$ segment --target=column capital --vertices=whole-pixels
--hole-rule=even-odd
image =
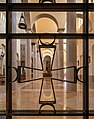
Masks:
[[[58,27],[57,32],[61,33],[64,32],[65,28],[59,28]]]

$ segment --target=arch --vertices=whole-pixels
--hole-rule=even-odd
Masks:
[[[44,62],[46,71],[49,72],[51,65],[51,57],[48,55],[47,54],[44,58]]]
[[[38,19],[43,18],[45,17],[50,19],[54,21],[57,27],[58,30],[59,26],[56,18],[53,16],[49,14],[41,14],[37,15],[32,21],[31,30],[32,31],[33,26]]]
[[[56,3],[56,1],[54,0],[39,0],[39,3],[46,3],[44,2]]]
[[[52,55],[54,55],[50,52],[47,52],[47,51],[43,53],[43,59],[44,61],[44,57],[47,55],[51,57],[51,61],[52,59]]]

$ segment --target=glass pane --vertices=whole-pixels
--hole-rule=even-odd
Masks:
[[[94,3],[94,0],[89,0],[89,3]]]
[[[47,12],[43,13],[37,12],[27,12],[23,13],[25,12],[19,13],[21,12],[12,12],[12,32],[15,33],[15,32],[18,33],[82,33],[83,31],[83,12],[49,12],[51,13]],[[52,43],[52,41],[50,38],[49,41],[50,39]],[[30,17],[31,15],[32,17],[32,18]],[[42,38],[41,40],[43,40]],[[59,29],[60,28],[62,29]]]
[[[89,119],[93,119],[94,117],[94,116],[89,116]]]
[[[30,117],[23,116],[25,117],[13,117],[13,119],[27,119],[25,118],[29,119],[33,119],[31,118],[36,119],[45,119],[43,118],[50,119],[83,119],[83,117],[81,116],[61,116],[63,117],[59,116],[61,117],[57,116],[44,116],[46,117],[42,116],[36,116],[38,117],[34,116]],[[92,118],[91,117],[91,119],[92,119]]]
[[[89,99],[90,97],[89,102],[89,108],[90,110],[94,110],[94,100],[93,102],[94,94],[94,39],[90,39],[89,42]]]
[[[6,63],[5,59],[6,61],[5,47],[6,47],[5,44],[5,40],[4,39],[0,39],[0,110],[2,110],[6,109],[6,82],[5,84],[6,78],[6,70],[5,72],[6,68]]]
[[[38,79],[43,77],[42,75],[43,73],[41,64],[40,60],[40,56],[38,46],[38,44],[36,44],[37,40],[33,39],[32,40],[28,39],[16,39],[18,40],[13,39],[12,41],[14,48],[13,46],[12,52],[13,66],[18,68],[19,65],[21,67],[21,71],[19,77],[21,82],[25,82],[24,83],[20,84],[22,83],[16,83],[18,82],[13,83],[13,109],[39,109],[39,104],[38,104],[40,87],[41,85],[41,78],[38,82],[38,80],[32,82],[33,79]],[[17,75],[15,71],[13,71],[12,76],[13,74],[13,79],[11,80],[15,80],[16,76]],[[34,70],[31,68],[38,69],[40,70]],[[30,82],[26,82],[26,81],[30,80],[32,81]],[[29,99],[27,102],[28,97]],[[34,97],[35,99],[32,98]]]
[[[94,12],[89,12],[89,33],[94,33],[93,26],[93,20]]]
[[[0,12],[0,33],[5,33],[6,31],[6,13],[4,12]]]
[[[7,1],[5,0],[0,0],[0,3],[5,3]]]
[[[94,23],[93,17],[94,19],[94,12],[89,12],[89,33],[94,33],[93,24],[94,24],[93,21]]]
[[[0,119],[6,119],[6,117],[4,116],[0,116]]]
[[[12,105],[13,109],[26,110],[24,109],[31,110],[38,110],[40,105],[39,104],[38,100],[39,102],[39,91],[41,83],[41,80],[38,80],[40,81],[25,83],[21,84],[17,83],[15,83],[15,92],[13,94],[13,101]]]
[[[76,68],[83,66],[83,41],[81,38],[80,40],[76,39],[61,40],[56,39],[54,45],[52,46],[56,45],[55,57],[54,58],[52,71],[50,65],[50,61],[53,57],[53,53],[54,51],[50,48],[44,48],[44,47],[39,50],[38,44],[38,40],[22,39],[12,40],[12,41],[14,45],[13,46],[12,52],[13,66],[15,67],[22,66],[21,69],[21,73],[19,73],[19,77],[22,83],[18,83],[17,81],[13,83],[13,109],[21,109],[26,110],[24,109],[30,110],[28,109],[35,110],[39,110],[41,103],[40,101],[39,103],[39,97],[43,103],[47,103],[48,105],[47,109],[50,109],[50,104],[48,103],[55,103],[55,109],[58,110],[79,110],[83,109],[83,83],[79,82],[75,77],[75,73],[76,69],[74,67],[78,67]],[[79,80],[83,81],[83,73],[82,69],[79,71],[78,76]],[[42,69],[41,61],[42,61],[44,70],[46,71],[30,70],[30,68],[38,69]],[[17,74],[13,71],[12,76],[13,74],[13,79],[11,80],[14,80]],[[42,77],[44,80],[42,89],[41,88],[42,82]],[[40,52],[41,50],[42,60],[40,60]],[[52,87],[54,87],[55,97],[54,96]],[[40,91],[41,89],[42,93],[40,98]],[[57,69],[63,68],[65,69],[59,70]],[[56,98],[56,102],[52,100],[54,100],[54,98]],[[72,68],[67,68],[70,67],[73,66]],[[52,78],[52,82],[51,83],[51,78]],[[39,80],[34,80],[34,79],[38,79]],[[31,81],[29,83],[28,79],[29,80]],[[44,106],[45,110],[46,106]],[[58,70],[53,70],[56,69]]]
[[[42,2],[44,0],[28,0],[28,3],[38,3],[40,2],[38,1]],[[82,3],[84,1],[82,0],[74,0],[76,1],[72,0],[68,0],[69,3],[73,3],[71,2],[75,3],[74,2],[78,3]],[[56,3],[67,3],[67,1],[65,0],[55,0]],[[12,0],[15,4],[15,2],[18,3],[16,2],[21,3],[21,0],[15,0],[17,1]],[[52,3],[50,1],[52,0],[48,0],[43,3]],[[25,0],[23,0],[23,3],[27,3]],[[54,0],[51,1],[53,2]]]
[[[76,32],[78,33],[82,33],[83,31],[83,12],[76,12]]]

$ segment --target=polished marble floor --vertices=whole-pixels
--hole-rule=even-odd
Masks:
[[[39,101],[39,97],[41,85],[41,81],[38,81],[34,82],[30,82],[21,84],[17,84],[16,81],[14,85],[13,83],[13,87],[15,84],[16,88],[12,94],[12,107],[13,109],[24,110],[38,110],[40,106]],[[66,83],[56,82],[58,81],[53,81],[54,85],[56,100],[55,109],[58,110],[79,110],[83,109],[83,84],[77,82],[77,91],[66,91]],[[42,92],[41,100],[53,100],[53,94],[51,89],[51,85],[49,81],[44,81],[44,86]],[[90,81],[89,90],[89,109],[94,110],[94,82],[92,81]],[[0,85],[0,110],[3,109],[5,109],[6,101],[5,86]],[[54,119],[84,119],[81,117],[77,117],[73,116],[69,117],[52,117],[48,116],[48,117],[45,117],[45,119],[51,118]],[[44,119],[44,117],[42,116],[40,117],[13,117],[13,119],[35,119],[33,118],[40,119]],[[49,110],[53,108],[49,106],[45,106],[44,105],[43,109]],[[94,119],[94,117],[90,117],[90,119]],[[1,117],[0,117],[0,119],[6,119]]]

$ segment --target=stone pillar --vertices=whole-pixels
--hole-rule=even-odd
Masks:
[[[54,62],[55,62],[55,67],[57,70],[58,66],[58,44],[56,42],[56,50]],[[55,72],[55,77],[58,78],[58,71]]]
[[[12,39],[12,65],[13,67],[17,67],[17,53],[16,55],[17,51],[17,40],[16,39]],[[17,26],[16,21],[16,13],[12,13],[12,33],[15,33],[16,31],[16,24]],[[12,70],[12,80],[14,80],[15,79],[17,74],[16,74],[15,70]],[[12,88],[14,90],[16,90],[16,86],[14,82],[12,85],[13,85]],[[15,1],[16,0],[14,0],[14,1]]]
[[[38,51],[37,56],[37,67],[38,69],[42,69],[40,58],[40,55]],[[38,77],[42,77],[42,71],[37,71],[37,75]]]
[[[37,68],[40,69],[40,65],[38,64],[40,64],[39,57],[39,53],[37,51]],[[37,77],[41,76],[40,75],[38,70],[37,73]]]
[[[77,58],[77,45],[76,40],[72,39],[74,40],[70,39],[67,39],[66,54],[66,65],[69,66],[76,66]],[[76,12],[68,12],[67,15],[67,33],[75,33],[76,31]],[[72,69],[67,69],[66,74],[66,80],[69,80],[73,81],[74,79],[74,74]],[[77,85],[75,84],[67,83],[66,86],[66,91],[76,91],[77,89]],[[68,0],[68,2],[76,3],[75,2],[75,0]]]
[[[63,68],[64,66],[64,58],[63,45],[63,39],[60,39],[58,42],[58,68]],[[59,70],[58,73],[58,78],[63,80],[64,78],[64,70]],[[64,29],[58,29],[59,34],[60,33],[63,33],[64,31]]]
[[[26,65],[27,67],[31,67],[31,40],[29,39],[27,39],[26,43],[27,47],[26,45],[27,50],[25,51],[27,51],[26,55],[28,55],[25,57],[27,58],[26,62],[27,60]],[[26,77],[27,79],[31,79],[31,70],[30,69],[26,69]]]
[[[37,68],[37,47],[36,43],[33,47],[33,53],[34,51],[33,60],[33,68]],[[35,70],[33,70],[33,78],[37,78],[37,71]]]
[[[56,47],[55,55],[53,65],[52,69],[57,69],[58,67],[58,43],[55,43]],[[55,71],[52,72],[53,77],[58,78],[58,71],[57,70]]]

